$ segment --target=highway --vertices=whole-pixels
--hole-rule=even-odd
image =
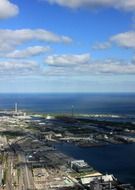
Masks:
[[[1,182],[2,180],[3,168],[1,164],[0,167],[0,186],[2,183]]]
[[[25,190],[30,189],[34,190],[34,184],[31,170],[29,169],[27,165],[27,161],[25,156],[22,151],[20,154],[19,152],[19,161],[21,165],[20,170],[20,178],[19,183],[20,189],[18,190]]]
[[[13,168],[14,156],[13,152],[10,152],[9,150],[7,162],[7,167],[6,182],[6,189],[9,190],[13,190],[14,189],[13,186]]]

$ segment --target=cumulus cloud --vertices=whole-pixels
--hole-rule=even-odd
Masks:
[[[48,72],[47,70],[47,74],[51,75],[66,76],[76,75],[80,76],[83,75],[87,76],[97,74],[110,74],[114,75],[119,74],[135,74],[135,66],[134,61],[128,62],[123,61],[125,60],[118,60],[106,59],[102,61],[92,59],[89,54],[79,54],[77,55],[57,55],[49,56],[45,59],[45,63],[46,63],[50,66]]]
[[[110,41],[115,43],[120,46],[126,48],[135,48],[135,31],[128,31],[130,32],[121,33],[111,37],[110,40]]]
[[[72,8],[79,8],[83,7],[96,8],[102,8],[106,7],[111,8],[111,7],[117,9],[122,9],[126,11],[134,11],[135,9],[135,1],[133,0],[118,0],[120,1],[116,0],[43,0],[46,1],[52,4],[58,4],[58,5],[67,7]]]
[[[17,46],[29,41],[40,41],[45,42],[62,43],[68,43],[72,42],[72,39],[67,36],[61,36],[49,31],[42,29],[33,29],[35,30],[29,29],[11,30],[6,29],[4,30],[0,30],[0,51],[10,51],[17,47]]]
[[[36,46],[31,46],[33,47],[29,47],[23,50],[16,50],[12,52],[7,54],[6,57],[8,58],[12,58],[16,59],[14,58],[20,58],[18,59],[22,58],[20,59],[25,58],[39,55],[46,52],[50,50],[50,47]]]
[[[17,76],[30,75],[37,74],[39,72],[39,68],[38,64],[34,61],[26,60],[28,61],[24,60],[26,61],[22,60],[18,61],[13,60],[11,61],[0,61],[0,74],[1,76],[5,76],[8,75],[6,76],[12,75]]]
[[[63,67],[67,66],[65,67],[75,66],[81,64],[85,64],[89,62],[90,58],[90,54],[86,53],[88,54],[78,54],[62,55],[53,55],[49,56],[45,59],[45,63],[46,63],[51,66],[55,66],[60,67],[65,66]]]
[[[18,6],[12,3],[8,0],[0,0],[0,19],[4,19],[15,16],[19,13],[19,9]]]
[[[96,43],[93,47],[94,50],[101,50],[110,48],[112,44],[115,44],[120,47],[130,49],[135,49],[135,31],[127,31],[129,32],[120,33],[113,36],[109,38],[107,42],[99,43],[101,42]]]
[[[126,64],[124,60],[113,60],[109,59],[111,60],[98,61],[94,61],[87,66],[87,67],[79,69],[80,71],[80,73],[90,74],[94,73],[92,74],[110,74],[114,75],[118,74],[122,75],[120,74],[126,74],[130,75],[131,74],[135,74],[135,64],[131,63],[132,62],[127,63]]]
[[[91,64],[88,66],[88,70],[94,72],[92,73],[101,74],[135,74],[135,65],[132,63],[126,63],[122,60],[104,60],[103,62],[99,61],[94,63],[95,64]]]

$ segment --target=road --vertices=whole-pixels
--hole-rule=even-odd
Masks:
[[[25,190],[30,189],[34,190],[34,184],[31,170],[29,169],[27,164],[27,160],[23,152],[19,153],[19,161],[21,165],[20,168],[20,178],[19,183],[20,189],[18,190]]]
[[[13,183],[13,167],[14,157],[14,153],[9,151],[8,153],[7,166],[6,182],[6,189],[9,190],[14,190]]]

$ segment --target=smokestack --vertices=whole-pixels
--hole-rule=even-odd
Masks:
[[[74,116],[74,105],[72,105],[72,119]]]
[[[19,112],[18,111],[18,105],[19,104],[15,103],[15,113]]]

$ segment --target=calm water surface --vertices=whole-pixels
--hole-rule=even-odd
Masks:
[[[57,144],[56,147],[59,150],[77,159],[83,159],[89,163],[92,166],[99,171],[105,173],[112,174],[116,177],[122,182],[127,183],[131,183],[135,186],[135,144],[130,144],[114,145],[110,145],[101,147],[81,148],[71,144],[64,143],[62,144]]]
[[[76,114],[77,113],[81,113],[90,114],[96,113],[105,114],[128,114],[135,115],[135,95],[134,93],[130,94],[124,93],[126,94],[101,94],[75,93],[60,93],[56,94],[52,93],[51,94],[47,93],[45,94],[0,94],[0,109],[13,109],[14,107],[15,102],[17,102],[20,109],[22,109],[35,112],[54,113],[67,113],[71,112],[71,108],[73,104],[74,105]]]

